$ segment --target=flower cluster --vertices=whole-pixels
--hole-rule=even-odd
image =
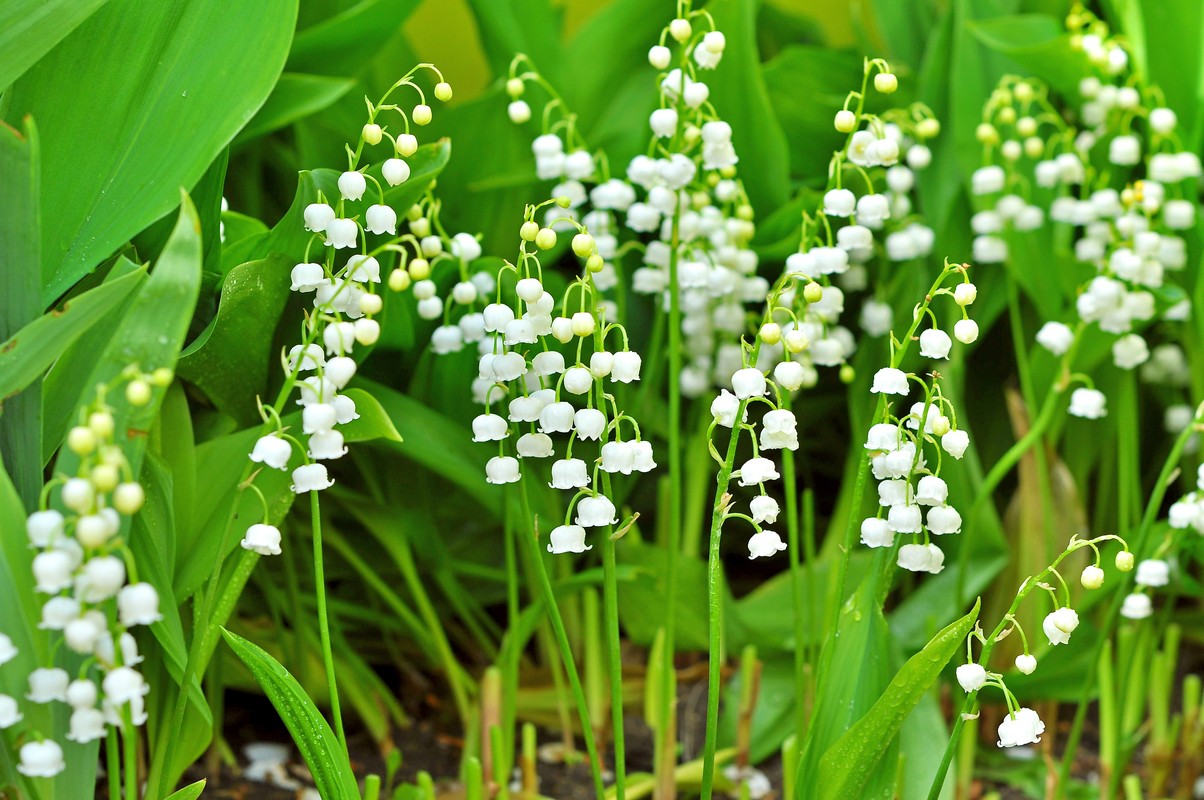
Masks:
[[[680,389],[684,396],[700,397],[714,384],[722,385],[742,361],[738,338],[744,329],[747,303],[762,304],[771,287],[757,273],[758,259],[750,244],[755,232],[753,213],[736,172],[738,160],[731,127],[710,104],[706,73],[719,65],[727,42],[706,12],[694,11],[672,20],[648,55],[649,62],[657,71],[659,104],[649,117],[651,139],[648,153],[634,157],[626,168],[626,180],[610,176],[606,159],[590,154],[563,102],[533,68],[519,72],[519,66],[531,66],[523,56],[514,61],[508,88],[513,99],[509,114],[515,122],[526,122],[531,112],[523,96],[527,82],[537,82],[553,95],[543,114],[543,132],[532,144],[539,178],[560,181],[552,190],[553,196],[567,198],[571,219],[579,218],[594,234],[602,263],[594,278],[595,286],[604,293],[618,284],[618,258],[629,248],[642,250],[642,264],[631,273],[632,291],[658,298],[671,317],[680,312],[677,330],[669,335],[680,342],[687,362],[680,374]],[[619,245],[619,234],[626,231],[632,238],[627,245]],[[559,123],[550,122],[555,111],[563,114]]]
[[[366,146],[375,146],[388,138],[393,154],[380,165],[381,179],[392,188],[408,181],[411,169],[404,159],[416,153],[419,139],[410,132],[410,123],[429,124],[432,113],[421,88],[411,78],[420,69],[431,69],[440,79],[433,92],[440,101],[450,99],[451,89],[432,65],[420,65],[394,84],[378,103],[368,103],[368,117],[355,150],[348,146],[349,169],[337,177],[338,197],[333,206],[323,195],[304,209],[304,226],[312,235],[306,247],[306,261],[291,268],[291,290],[314,298],[302,326],[301,341],[281,356],[286,380],[281,402],[298,389],[303,442],[289,432],[280,415],[280,405],[259,407],[265,423],[276,429],[256,440],[249,459],[268,468],[288,470],[296,448],[302,463],[292,469],[292,491],[298,494],[324,490],[333,485],[325,462],[341,458],[348,451],[339,427],[359,418],[354,399],[343,391],[358,371],[353,355],[356,346],[372,346],[380,337],[380,324],[374,317],[384,308],[378,289],[382,281],[380,257],[399,253],[404,265],[408,243],[418,255],[389,276],[389,286],[399,290],[409,287],[413,276],[420,315],[429,318],[443,313],[442,301],[435,297],[426,259],[442,252],[442,239],[421,234],[421,223],[427,221],[420,206],[407,210],[411,233],[397,236],[398,211],[390,205],[383,184],[358,163]],[[266,500],[263,521],[248,527],[240,546],[263,556],[281,553],[281,531],[269,521]],[[408,115],[388,97],[400,88],[413,88],[421,100]],[[401,117],[403,131],[395,136],[377,120],[393,112]],[[315,244],[323,250],[321,261],[309,261]]]
[[[621,409],[607,385],[631,383],[640,379],[641,355],[629,349],[626,329],[607,320],[606,306],[599,301],[592,277],[601,262],[594,237],[577,222],[571,249],[585,263],[581,274],[569,285],[559,303],[545,288],[537,251],[554,248],[557,235],[553,227],[540,227],[534,217],[546,203],[526,209],[517,264],[505,263],[498,274],[496,299],[483,310],[484,331],[476,385],[486,410],[472,421],[475,442],[498,442],[498,453],[486,465],[486,481],[497,485],[520,481],[522,460],[554,459],[549,470],[550,487],[573,492],[564,523],[551,531],[548,550],[555,553],[582,552],[591,548],[585,542],[588,528],[616,525],[616,506],[603,490],[611,474],[647,473],[656,467],[651,443],[642,438],[638,423]],[[583,442],[598,442],[598,456],[588,461],[579,457]],[[514,299],[509,303],[502,302],[504,278],[513,272]],[[555,434],[568,434],[562,457],[557,458]],[[494,405],[506,403],[506,415],[494,412]],[[569,360],[559,346],[569,346]]]
[[[1197,213],[1194,183],[1202,174],[1199,156],[1183,149],[1177,133],[1177,115],[1165,103],[1162,92],[1129,71],[1124,41],[1111,36],[1105,24],[1079,6],[1067,17],[1074,44],[1086,54],[1096,73],[1082,80],[1079,89],[1081,130],[1071,126],[1049,100],[1047,88],[1034,81],[1008,76],[992,94],[977,132],[987,165],[974,172],[971,185],[981,208],[973,218],[975,258],[986,264],[1008,260],[1008,234],[1040,228],[1044,217],[1075,230],[1074,257],[1095,272],[1081,287],[1075,301],[1076,327],[1054,320],[1038,332],[1037,342],[1056,356],[1070,360],[1082,331],[1091,324],[1116,337],[1111,348],[1114,365],[1128,371],[1150,362],[1151,349],[1139,330],[1156,318],[1177,322],[1186,318],[1191,305],[1168,279],[1187,264],[1184,232],[1195,227]],[[1105,397],[1089,385],[1073,394],[1069,413],[1086,418],[1101,418],[1106,412]],[[1177,345],[1160,346],[1162,363],[1149,369],[1148,381],[1172,383],[1181,379],[1174,365]]]
[[[854,334],[837,322],[845,306],[845,293],[865,290],[870,280],[870,269],[878,258],[895,264],[924,259],[932,254],[935,233],[914,213],[913,197],[917,187],[917,174],[932,162],[927,142],[940,133],[940,126],[927,107],[917,104],[876,115],[864,111],[870,78],[879,93],[894,93],[898,80],[882,59],[865,59],[862,90],[850,92],[833,122],[837,131],[848,134],[845,144],[833,154],[829,168],[829,185],[816,214],[804,213],[798,251],[786,258],[785,271],[823,286],[822,301],[812,303],[798,324],[812,344],[801,361],[807,369],[809,385],[817,379],[816,367],[842,366],[855,350]],[[893,322],[891,305],[881,298],[869,298],[862,304],[859,322],[864,333],[875,338],[887,335]],[[864,184],[864,194],[853,191]]]
[[[1155,550],[1152,557],[1141,560],[1136,566],[1135,582],[1138,588],[1126,597],[1121,608],[1121,614],[1130,619],[1141,619],[1151,616],[1153,609],[1151,597],[1151,590],[1168,585],[1171,578],[1175,552],[1179,543],[1174,535],[1168,534]],[[1186,494],[1171,505],[1169,512],[1169,524],[1172,531],[1192,531],[1204,537],[1204,464],[1197,471],[1195,490]]]
[[[976,287],[969,281],[965,265],[947,265],[922,303],[916,307],[911,327],[902,342],[892,339],[892,365],[876,371],[870,391],[880,396],[879,410],[863,446],[870,458],[872,474],[878,482],[879,512],[861,523],[861,542],[871,548],[894,547],[896,535],[909,535],[913,540],[898,548],[897,566],[910,571],[938,573],[944,568],[944,553],[930,537],[961,533],[962,516],[948,501],[948,486],[940,476],[944,454],[960,461],[969,445],[969,435],[957,426],[955,409],[941,391],[938,371],[925,377],[900,369],[909,342],[916,337],[922,358],[938,361],[948,359],[955,338],[968,345],[978,338],[977,324],[966,316],[966,307],[976,299]],[[963,316],[953,327],[953,337],[940,328],[929,304],[940,294],[951,297]],[[911,404],[903,414],[894,412],[893,398],[907,398],[912,392],[912,382],[923,390],[923,399]],[[952,275],[962,278],[952,290],[942,285]],[[931,326],[916,334],[924,321],[931,321]],[[925,454],[926,447],[935,460],[931,464]]]
[[[151,584],[138,580],[136,566],[122,531],[126,518],[138,513],[146,497],[115,437],[114,409],[105,400],[112,387],[101,385],[93,402],[82,408],[79,423],[68,432],[66,446],[79,462],[74,476],[59,475],[44,487],[39,509],[28,516],[26,529],[30,546],[38,552],[31,563],[37,593],[45,596],[39,629],[57,632],[54,650],[62,643],[69,651],[85,657],[75,676],[57,666],[40,667],[29,673],[26,700],[38,704],[61,702],[72,708],[66,739],[81,744],[104,738],[110,727],[129,735],[146,721],[145,698],[150,688],[136,667],[142,660],[130,629],[160,621],[158,592]],[[21,747],[18,770],[29,777],[50,777],[66,769],[62,744],[30,731]],[[155,386],[167,386],[172,380],[171,369],[160,369],[146,375],[133,366],[122,373],[126,399],[133,407],[149,404]],[[14,728],[23,720],[18,700],[0,694],[0,729]],[[19,655],[10,637],[0,633],[0,665]]]
[[[1045,730],[1045,724],[1034,710],[1021,706],[1006,685],[1004,675],[988,670],[989,659],[995,644],[1015,632],[1022,638],[1023,650],[1014,663],[1017,670],[1026,675],[1032,674],[1038,666],[1037,658],[1030,653],[1029,640],[1016,616],[1020,604],[1031,591],[1039,588],[1049,593],[1053,607],[1043,620],[1042,630],[1051,647],[1067,644],[1080,622],[1078,613],[1072,608],[1069,588],[1057,568],[1066,557],[1084,547],[1090,547],[1095,555],[1094,563],[1085,567],[1080,577],[1081,584],[1090,591],[1103,586],[1105,574],[1100,565],[1099,543],[1111,540],[1117,540],[1124,548],[1116,555],[1116,567],[1122,571],[1132,570],[1133,557],[1120,537],[1107,535],[1088,540],[1073,537],[1064,552],[1048,567],[1038,575],[1025,578],[1009,610],[989,637],[976,629],[967,640],[967,661],[956,669],[957,681],[969,697],[968,706],[977,698],[977,693],[986,686],[994,686],[1002,692],[1008,707],[1008,714],[998,727],[998,746],[1013,747],[1038,743]],[[973,639],[977,639],[984,646],[976,662],[972,654]],[[1057,582],[1056,586],[1047,581],[1051,578]]]

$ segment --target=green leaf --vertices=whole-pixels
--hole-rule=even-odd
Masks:
[[[292,737],[302,757],[312,774],[316,788],[324,800],[358,800],[359,794],[355,778],[347,758],[329,725],[313,702],[289,672],[263,649],[224,628],[221,633],[227,643],[248,669],[274,706]]]
[[[1019,14],[971,22],[966,26],[981,42],[997,52],[1005,55],[1064,94],[1072,95],[1076,92],[1079,80],[1091,71],[1083,52],[1071,49],[1069,35],[1061,22],[1052,16],[1041,14]]]
[[[407,17],[419,4],[418,0],[364,0],[343,11],[297,32],[286,66],[291,71],[331,75],[353,76],[363,71],[370,61],[369,56],[381,48],[396,34]]]
[[[67,301],[62,307],[36,319],[21,329],[0,346],[0,398],[7,398],[31,385],[73,344],[102,319],[108,316],[139,288],[146,277],[146,270],[139,268],[113,280],[105,282]]]
[[[238,265],[227,274],[222,285],[220,306],[214,319],[180,356],[179,374],[202,390],[217,409],[246,426],[257,420],[255,397],[266,395],[272,367],[280,367],[272,351],[273,334],[288,297],[290,262],[281,255]]]
[[[257,114],[239,134],[235,142],[236,146],[285,127],[326,108],[346,94],[356,83],[350,79],[285,72],[281,76],[274,89]]]
[[[200,797],[207,783],[207,779],[202,779],[177,791],[168,796],[165,800],[195,800]]]
[[[17,649],[17,655],[0,673],[0,693],[19,698],[26,690],[26,675],[40,665],[41,654],[48,652],[46,632],[35,629],[33,623],[40,619],[40,602],[35,590],[31,567],[34,553],[24,535],[26,511],[5,469],[0,469],[0,531],[4,532],[0,537],[0,619],[4,619],[4,633],[10,637]],[[35,796],[28,790],[26,778],[15,771],[16,766],[12,747],[0,746],[0,785],[25,787],[25,797]],[[27,709],[30,724],[50,719],[43,707]]]
[[[12,0],[0,5],[0,52],[4,53],[4,59],[0,64],[0,91],[7,87],[105,3],[108,0]]]
[[[24,134],[0,125],[0,207],[5,210],[0,216],[0,264],[6,265],[0,271],[0,338],[7,339],[39,315],[41,309],[39,273],[31,266],[39,263],[40,235],[40,157],[37,130],[32,120],[25,119]],[[32,506],[40,486],[40,416],[41,391],[40,386],[7,403],[0,418],[0,460],[5,463],[24,501]],[[0,372],[8,368],[7,345],[0,352]],[[0,388],[0,403],[13,392]]]
[[[970,612],[941,631],[918,653],[908,660],[891,681],[873,707],[834,744],[829,748],[820,761],[818,784],[821,798],[834,800],[863,796],[863,791],[881,758],[896,737],[905,720],[934,682],[950,659],[959,651],[977,619],[979,606],[978,601]]]
[[[46,306],[129,238],[177,205],[180,186],[194,186],[213,160],[266,99],[284,63],[296,16],[296,0],[249,0],[239,5],[237,20],[231,18],[229,6],[216,0],[111,0],[14,84],[8,96],[7,120],[33,114],[42,131],[42,213],[52,214],[56,224],[42,229],[42,301]]]
[[[340,428],[347,443],[379,439],[400,443],[404,440],[389,415],[379,401],[370,393],[358,388],[350,388],[342,394],[354,400],[359,417]]]
[[[564,50],[560,35],[563,13],[562,7],[547,0],[469,0],[480,34],[482,44],[494,75],[505,75],[515,53],[524,53],[533,58],[540,71],[555,84],[562,68]]]

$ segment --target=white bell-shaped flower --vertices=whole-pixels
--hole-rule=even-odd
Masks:
[[[1070,415],[1088,419],[1098,419],[1106,416],[1106,398],[1104,394],[1097,390],[1086,388],[1079,388],[1072,391],[1069,409]]]
[[[379,204],[374,204],[369,206],[365,213],[365,228],[370,232],[376,234],[387,234],[392,235],[396,234],[397,214],[393,208],[387,205]]]
[[[926,528],[932,535],[960,534],[962,522],[961,514],[951,506],[943,505],[938,505],[929,509],[926,515]]]
[[[65,737],[69,740],[81,744],[105,738],[107,731],[104,715],[99,709],[87,707],[89,708],[77,708],[72,712],[69,723],[69,731]]]
[[[242,548],[256,553],[260,555],[279,555],[281,551],[281,531],[275,526],[263,523],[250,525],[240,543]]]
[[[472,441],[477,442],[497,441],[504,440],[508,434],[508,425],[506,419],[496,414],[489,413],[479,415],[473,419],[472,426],[474,436]]]
[[[959,666],[956,671],[956,677],[958,682],[966,693],[971,693],[980,690],[986,683],[988,675],[985,668],[977,663],[967,663]]]
[[[0,730],[9,728],[17,724],[24,718],[20,712],[19,705],[16,699],[8,695],[0,694]]]
[[[1135,581],[1138,586],[1158,587],[1165,586],[1169,583],[1170,571],[1170,566],[1167,561],[1158,559],[1145,559],[1138,563],[1135,575]]]
[[[302,263],[294,266],[291,272],[291,283],[290,290],[303,293],[315,291],[326,279],[323,265],[315,263]]]
[[[741,486],[750,486],[757,485],[769,480],[776,480],[780,477],[773,462],[767,458],[755,457],[744,462],[740,469],[739,482]]]
[[[618,523],[615,506],[612,501],[602,494],[591,496],[587,496],[580,499],[577,505],[577,514],[575,520],[576,525],[584,527],[599,527]]]
[[[312,491],[318,491],[326,489],[333,485],[334,481],[330,479],[325,465],[318,463],[301,465],[295,469],[292,474],[293,484],[289,487],[294,493],[299,494]]]
[[[936,476],[930,475],[924,475],[918,482],[916,492],[916,502],[921,505],[936,506],[944,504],[948,495],[948,487],[944,480]]]
[[[535,375],[543,377],[559,374],[565,370],[565,363],[563,355],[557,351],[551,350],[539,353],[532,358],[531,370]]]
[[[125,564],[121,559],[113,556],[98,556],[91,559],[85,564],[76,584],[76,592],[80,600],[90,603],[98,603],[115,596],[125,582],[126,574]]]
[[[606,416],[599,410],[591,408],[577,410],[574,416],[574,428],[579,439],[586,440],[599,440],[606,426]]]
[[[933,543],[928,544],[906,544],[899,548],[897,559],[897,564],[900,568],[915,572],[924,572],[936,574],[944,569],[944,553]]]
[[[580,525],[561,525],[556,527],[551,531],[547,548],[548,552],[556,554],[569,553],[581,553],[593,548],[585,544],[586,530]]]
[[[780,512],[780,508],[778,502],[773,498],[767,495],[759,495],[750,500],[750,510],[753,520],[758,523],[773,524],[777,519]]]
[[[406,181],[410,177],[411,171],[409,165],[403,160],[399,158],[389,158],[382,165],[382,176],[390,186],[396,186]]]
[[[62,747],[51,739],[39,741],[31,741],[22,745],[19,752],[20,759],[16,769],[22,774],[28,777],[43,778],[50,778],[62,772],[66,767]]]
[[[573,458],[556,460],[552,465],[552,480],[549,486],[553,488],[565,490],[583,488],[589,485],[590,481],[587,464],[584,460]]]
[[[344,199],[354,201],[360,200],[366,190],[366,179],[362,173],[354,171],[348,171],[341,174],[337,182],[340,193]]]
[[[109,671],[105,676],[102,682],[102,686],[106,700],[118,705],[126,703],[135,698],[145,696],[150,690],[140,672],[128,666],[119,666]]]
[[[718,425],[730,428],[734,425],[740,405],[740,401],[738,397],[725,389],[713,400],[710,409],[713,418]]]
[[[358,241],[359,228],[355,220],[351,219],[337,218],[329,222],[325,229],[326,238],[323,245],[337,249],[354,248]]]
[[[969,438],[967,433],[963,430],[952,430],[941,436],[941,445],[945,452],[956,459],[961,459],[969,445]]]
[[[1068,644],[1071,635],[1079,624],[1079,615],[1070,607],[1060,607],[1046,616],[1043,621],[1042,627],[1045,634],[1052,645]]]
[[[63,639],[69,649],[79,654],[91,654],[105,630],[102,622],[97,620],[93,615],[71,620],[63,629]]]
[[[157,590],[151,584],[144,582],[138,582],[123,587],[118,594],[117,601],[119,616],[122,625],[128,628],[137,625],[150,625],[162,619],[159,609],[159,596]]]
[[[88,513],[92,508],[95,498],[95,488],[89,480],[82,478],[69,478],[63,485],[60,496],[64,505],[71,510],[81,514]]]
[[[601,448],[601,460],[600,467],[604,472],[630,474],[634,469],[634,459],[635,455],[630,443],[621,441],[610,441],[603,444]]]
[[[343,457],[349,451],[344,442],[344,436],[340,431],[332,430],[313,434],[308,441],[308,456],[315,460],[333,460]]]
[[[940,359],[947,359],[952,346],[952,340],[948,334],[937,328],[931,328],[922,332],[919,337],[920,355],[925,358]]]
[[[554,453],[553,441],[546,433],[526,433],[519,437],[516,443],[517,454],[521,458],[544,458],[551,457]]]
[[[773,409],[763,416],[760,443],[761,449],[782,449],[797,450],[799,446],[796,417],[792,411],[785,409]]]
[[[871,389],[871,393],[880,393],[906,395],[908,391],[907,373],[895,368],[882,368],[875,373]]]
[[[282,470],[286,469],[291,453],[291,444],[274,433],[257,439],[249,458],[256,463],[261,463],[273,468]]]
[[[302,424],[304,433],[308,435],[329,432],[337,422],[337,414],[332,404],[325,403],[317,403],[306,406],[303,410]]]
[[[50,546],[63,535],[64,525],[64,519],[62,514],[55,510],[44,510],[35,512],[29,516],[26,522],[26,530],[30,544],[35,547],[42,548]]]
[[[653,449],[651,442],[645,441],[635,441],[630,443],[631,448],[633,455],[633,470],[643,473],[649,472],[656,468]]]
[[[873,548],[889,547],[893,545],[895,533],[885,519],[874,517],[864,519],[860,527],[860,542],[868,547]]]
[[[771,556],[783,550],[788,546],[782,540],[779,534],[771,530],[765,529],[752,535],[748,542],[749,556],[750,560],[755,558]]]
[[[593,387],[594,377],[587,367],[580,366],[575,366],[567,369],[564,374],[563,379],[563,386],[565,390],[574,395],[583,395],[590,391]]]
[[[309,205],[304,209],[303,216],[305,229],[312,232],[325,232],[328,226],[336,217],[336,213],[332,207],[324,203],[314,203]]]
[[[335,408],[337,423],[341,425],[345,425],[354,420],[359,418],[353,398],[345,395],[338,395],[331,398],[329,402]]]
[[[914,504],[902,504],[891,506],[888,511],[887,522],[891,529],[896,533],[919,533],[922,529],[922,513],[920,507]]]
[[[998,730],[998,747],[1012,747],[1039,743],[1045,730],[1045,725],[1034,710],[1027,708],[1022,708],[1008,714],[1000,724]]]
[[[42,630],[62,630],[72,621],[78,618],[81,612],[81,602],[74,597],[62,596],[56,596],[49,599],[42,607],[42,619],[38,626]]]
[[[735,398],[741,400],[764,395],[767,393],[767,382],[764,374],[756,368],[748,367],[736,371],[732,376],[731,382]]]
[[[1145,594],[1136,592],[1128,595],[1124,598],[1120,611],[1121,615],[1127,618],[1136,620],[1148,618],[1153,612],[1152,603],[1149,596]]]
[[[71,681],[66,691],[66,701],[73,709],[94,707],[98,698],[98,688],[92,680],[84,678]]]
[[[65,670],[58,668],[39,668],[32,671],[28,677],[29,692],[26,696],[28,700],[34,703],[65,702],[67,688],[70,682],[70,677]]]
[[[494,456],[486,463],[486,479],[489,484],[502,484],[518,482],[520,476],[519,463],[516,458],[509,456]]]
[[[561,401],[549,404],[540,411],[539,420],[539,430],[544,433],[569,433],[573,430],[575,411],[571,403]]]
[[[18,655],[19,651],[14,644],[9,636],[0,632],[0,666],[10,661]]]

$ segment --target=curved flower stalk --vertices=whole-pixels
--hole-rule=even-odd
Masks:
[[[142,660],[130,629],[160,621],[158,591],[150,584],[139,580],[136,562],[121,530],[144,503],[145,493],[115,437],[114,409],[105,398],[124,384],[125,399],[135,407],[149,404],[154,389],[169,386],[173,376],[169,368],[145,373],[133,366],[125,369],[115,384],[97,386],[94,401],[81,408],[78,423],[67,433],[66,446],[80,461],[74,475],[57,475],[41,490],[39,509],[28,516],[26,527],[30,547],[38,551],[31,564],[37,593],[45,596],[39,628],[52,633],[50,664],[62,649],[74,655],[75,675],[57,666],[41,666],[29,674],[27,701],[35,704],[64,703],[71,708],[67,740],[77,745],[108,738],[111,796],[119,798],[124,771],[126,798],[138,798],[137,729],[146,722],[145,698],[151,689],[136,667]],[[65,749],[75,745],[57,742],[22,724],[21,701],[0,694],[0,729],[6,729],[8,742],[20,742],[17,770],[28,777],[52,777],[65,769]],[[0,631],[0,666],[16,657],[17,651],[11,639]],[[119,760],[117,740],[120,733],[125,759]]]
[[[878,116],[863,109],[871,80],[877,92],[889,95],[897,89],[897,79],[884,60],[866,58],[860,91],[851,91],[834,120],[836,130],[849,135],[830,160],[828,183],[821,203],[814,213],[804,212],[798,252],[787,257],[785,271],[808,278],[824,287],[823,300],[812,304],[799,324],[812,344],[798,360],[806,367],[805,386],[813,385],[819,377],[815,367],[841,367],[857,347],[852,332],[837,322],[844,309],[846,292],[860,292],[870,284],[870,269],[879,263],[876,296],[863,302],[858,323],[866,334],[877,339],[891,331],[893,309],[885,297],[889,283],[884,264],[926,259],[932,252],[934,233],[914,211],[917,174],[931,162],[931,153],[926,143],[939,134],[941,125],[923,103],[889,110]]]
[[[442,243],[437,237],[430,243],[422,225],[429,215],[430,201],[403,210],[411,231],[397,235],[398,210],[388,205],[384,185],[367,171],[366,149],[390,142],[390,156],[381,164],[381,177],[388,186],[399,186],[411,177],[407,159],[417,151],[419,142],[411,127],[428,125],[434,114],[414,76],[426,70],[436,75],[435,98],[443,102],[451,98],[453,90],[433,64],[419,64],[402,77],[376,102],[367,101],[367,119],[354,146],[346,145],[348,168],[337,178],[338,198],[319,197],[303,211],[303,225],[311,234],[303,261],[291,268],[291,291],[314,296],[302,325],[300,342],[281,355],[285,379],[273,405],[259,404],[264,433],[254,445],[238,489],[255,491],[263,504],[264,517],[246,528],[240,543],[246,554],[227,581],[220,580],[229,538],[236,522],[233,505],[197,617],[207,623],[194,634],[181,685],[185,687],[208,662],[217,641],[219,628],[247,581],[259,555],[279,555],[282,545],[281,531],[270,521],[267,500],[253,482],[260,468],[287,470],[299,457],[300,465],[293,468],[291,489],[296,495],[309,494],[318,622],[334,729],[345,749],[345,738],[336,683],[327,614],[319,494],[334,484],[325,462],[341,458],[347,451],[339,427],[359,417],[353,399],[342,391],[358,370],[353,356],[356,346],[372,346],[379,338],[381,328],[374,316],[382,310],[380,257],[412,250],[417,254]],[[169,739],[166,747],[156,750],[149,788],[157,791],[173,761],[175,741]],[[410,270],[393,270],[388,285],[399,291],[408,288],[427,262],[416,256],[409,261]],[[282,414],[296,391],[301,412],[300,436],[286,425]],[[186,712],[187,694],[182,690],[175,699],[172,727],[180,729]],[[408,114],[392,96],[400,90],[416,92],[418,100]],[[389,123],[400,120],[396,134]]]
[[[1038,661],[1030,652],[1030,640],[1016,616],[1020,605],[1037,588],[1049,594],[1052,609],[1043,620],[1042,631],[1051,646],[1067,645],[1079,624],[1079,616],[1072,606],[1069,586],[1057,567],[1071,554],[1083,548],[1091,548],[1095,556],[1093,563],[1084,568],[1079,581],[1089,590],[1099,589],[1105,582],[1105,573],[1101,566],[1100,544],[1114,540],[1123,547],[1115,556],[1116,568],[1123,573],[1133,569],[1134,559],[1125,540],[1118,536],[1106,535],[1088,539],[1072,538],[1063,552],[1044,570],[1022,582],[1010,607],[989,636],[977,628],[967,639],[967,661],[955,670],[958,682],[967,695],[962,711],[955,722],[950,739],[930,790],[929,799],[939,798],[949,764],[966,720],[976,718],[979,692],[986,687],[997,688],[1003,695],[1009,712],[998,728],[998,746],[1007,748],[1038,743],[1045,731],[1045,725],[1034,710],[1021,706],[1007,686],[1003,675],[990,670],[990,657],[996,644],[1014,632],[1022,638],[1023,652],[1015,658],[1015,669],[1028,676],[1038,668]],[[981,645],[978,659],[973,658],[973,643],[976,638]]]

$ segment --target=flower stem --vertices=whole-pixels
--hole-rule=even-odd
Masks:
[[[344,755],[348,755],[346,739],[341,714],[336,675],[330,636],[328,612],[327,608],[319,493],[315,491],[310,491],[316,606],[324,667],[326,675],[333,725]]]
[[[605,792],[601,774],[601,762],[599,758],[590,720],[589,710],[583,690],[573,654],[537,538],[531,511],[525,476],[519,481],[523,515],[525,519],[532,521],[532,531],[522,537],[531,559],[547,613],[570,685],[576,704],[590,765],[593,783],[597,800],[603,800]]]
[[[603,541],[604,605],[608,651],[608,669],[611,681],[611,703],[614,753],[614,797],[618,800],[625,800],[626,787],[622,665],[617,598],[616,560],[615,553],[616,542],[608,536]]]

